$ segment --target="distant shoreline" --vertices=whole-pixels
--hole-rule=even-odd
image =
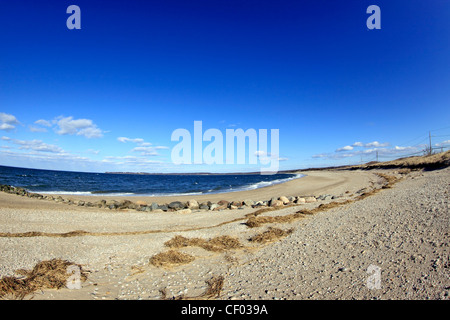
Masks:
[[[258,172],[244,172],[222,173],[214,173],[206,172],[184,173],[157,173],[137,172],[138,173],[132,172],[106,172],[103,174],[107,174],[128,175],[178,175],[183,176],[190,175],[188,176],[205,175],[217,175],[215,176],[224,175],[259,175],[262,173]],[[280,171],[275,174],[293,174],[297,171],[300,171],[298,170],[294,170],[294,172],[282,172]]]

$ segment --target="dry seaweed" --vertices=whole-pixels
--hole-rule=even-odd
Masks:
[[[195,258],[191,255],[174,250],[170,250],[168,251],[159,253],[150,258],[149,263],[156,266],[161,267],[170,267],[176,265],[186,264],[191,262],[195,260]]]
[[[172,248],[179,248],[191,246],[195,246],[200,247],[208,251],[220,252],[225,250],[234,249],[242,247],[238,239],[226,235],[217,237],[207,240],[199,238],[188,238],[178,235],[173,238],[165,243],[166,246]]]
[[[22,275],[22,277],[7,276],[0,279],[0,298],[10,296],[14,299],[22,299],[27,295],[42,289],[59,289],[67,286],[67,281],[73,275],[67,271],[70,266],[76,266],[80,268],[80,280],[84,282],[87,280],[87,272],[82,270],[81,266],[65,260],[57,259],[51,259],[53,260],[39,262],[31,271],[21,269],[16,271],[16,273]]]
[[[158,291],[161,293],[161,299],[164,300],[207,300],[217,298],[219,298],[224,284],[224,276],[213,276],[212,278],[206,281],[207,287],[205,291],[201,295],[191,297],[183,295],[175,296],[169,298],[167,295],[167,289],[165,288]]]
[[[262,243],[266,243],[274,241],[284,237],[292,233],[295,230],[292,228],[287,230],[283,230],[278,228],[269,227],[268,230],[265,231],[250,238],[249,241],[253,242]]]

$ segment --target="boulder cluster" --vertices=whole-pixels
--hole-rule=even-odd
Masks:
[[[0,185],[0,191],[36,199],[47,200],[73,205],[86,207],[103,208],[114,210],[123,210],[128,209],[147,212],[167,212],[190,213],[194,210],[202,210],[217,211],[229,209],[243,209],[246,207],[256,208],[269,207],[280,207],[295,204],[302,204],[315,202],[319,200],[327,200],[334,199],[335,196],[327,194],[316,197],[312,196],[288,196],[274,197],[266,201],[255,201],[248,199],[241,201],[233,201],[221,200],[217,202],[213,202],[209,201],[200,203],[193,199],[185,202],[179,201],[175,201],[163,204],[153,203],[149,204],[143,201],[139,201],[133,202],[129,200],[109,200],[87,201],[70,199],[66,199],[61,196],[45,195],[29,192],[23,188],[6,185]]]

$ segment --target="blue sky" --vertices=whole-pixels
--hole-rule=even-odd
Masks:
[[[222,172],[259,170],[256,165],[173,165],[170,152],[178,142],[170,140],[172,132],[181,127],[193,132],[194,121],[202,121],[203,129],[216,128],[225,134],[226,129],[279,129],[279,150],[280,170],[356,163],[374,160],[377,152],[381,161],[422,151],[431,130],[433,146],[450,146],[450,2],[445,0],[421,1],[321,1],[195,1],[29,1],[17,0],[0,2],[0,165],[77,171],[194,172],[201,171]],[[81,30],[70,30],[66,27],[67,7],[74,4],[81,8]],[[369,30],[366,25],[368,5],[377,4],[381,10],[381,30]]]

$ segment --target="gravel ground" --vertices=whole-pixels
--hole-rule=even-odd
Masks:
[[[255,253],[246,264],[231,268],[226,279],[224,299],[232,298],[247,299],[449,299],[450,283],[449,240],[450,225],[449,214],[449,194],[450,168],[438,171],[410,173],[408,178],[399,182],[392,188],[342,208],[320,213],[300,222],[294,233],[282,240]],[[380,274],[379,287],[374,280]]]

